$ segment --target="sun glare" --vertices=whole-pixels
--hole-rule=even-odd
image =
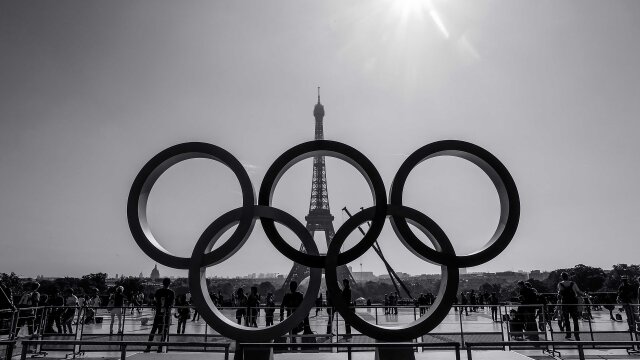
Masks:
[[[410,19],[415,18],[421,21],[427,17],[423,16],[428,13],[434,24],[443,36],[448,39],[450,35],[438,11],[430,0],[393,0],[393,9],[400,18],[404,26]]]

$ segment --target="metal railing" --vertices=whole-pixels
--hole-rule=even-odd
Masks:
[[[118,329],[123,329],[122,333],[117,332],[118,317],[111,307],[59,307],[45,306],[2,312],[10,325],[6,340],[21,340],[16,335],[21,328],[28,328],[31,322],[34,334],[28,338],[43,340],[95,340],[97,345],[116,340],[140,342],[148,337],[154,317],[154,308],[149,306],[120,307],[121,320]],[[451,341],[459,343],[462,348],[468,342],[475,343],[491,339],[494,348],[501,348],[499,344],[514,338],[549,341],[567,344],[556,340],[566,333],[558,331],[553,310],[564,305],[531,305],[505,304],[496,306],[479,304],[475,305],[455,305],[449,315],[437,329],[416,339],[422,343],[442,344]],[[594,311],[594,309],[608,304],[579,304],[601,317],[592,319],[585,310],[585,315],[579,322],[580,328],[579,335],[582,339],[594,341],[603,346],[614,346],[615,342],[638,341],[638,330],[630,327],[628,322],[608,320],[607,310]],[[428,311],[428,307],[399,305],[395,306],[355,306],[356,312],[373,323],[380,325],[404,324],[419,318],[423,311]],[[165,343],[182,342],[215,344],[227,340],[201,321],[190,321],[195,314],[194,308],[189,308],[188,333],[176,334],[177,319],[173,316],[164,339]],[[310,310],[310,316],[313,320],[313,337],[332,343],[345,344],[339,341],[345,337],[345,324],[338,312],[327,312],[327,307]],[[63,343],[41,343],[36,351],[71,351],[77,353],[88,351],[111,351],[114,346],[86,345],[71,345]],[[67,313],[67,334],[49,331],[61,313]],[[215,350],[214,346],[191,347],[179,346],[186,351],[206,351]],[[233,320],[236,310],[247,308],[223,307],[225,315]],[[260,327],[265,326],[265,308],[261,306],[257,323]],[[277,324],[280,317],[279,308],[276,306],[273,320]],[[108,332],[113,317],[114,335]],[[514,341],[513,344],[529,344],[533,341]],[[173,307],[172,311],[177,313],[185,307]],[[370,339],[355,332],[351,336]],[[73,309],[73,318],[69,321],[69,309]],[[637,319],[633,314],[631,323],[635,326]],[[632,304],[632,309],[637,311],[637,304]],[[624,305],[614,304],[617,310]],[[552,350],[563,345],[552,345]],[[628,317],[622,311],[620,317]],[[490,315],[496,314],[496,322]],[[524,314],[527,319],[518,318]],[[241,317],[242,323],[247,317]],[[7,346],[7,352],[13,346]],[[341,346],[334,348],[340,351]],[[136,346],[130,344],[129,349]]]
[[[631,354],[639,353],[636,347],[640,344],[636,341],[573,341],[569,342],[563,341],[553,341],[545,340],[543,341],[529,341],[525,343],[531,348],[540,349],[544,347],[549,347],[548,351],[559,355],[560,357],[561,353],[551,349],[554,347],[560,345],[567,346],[571,348],[575,348],[578,352],[579,359],[584,360],[585,358],[584,350],[585,346],[611,348],[621,346],[628,347],[627,352]],[[504,341],[502,342],[466,342],[465,344],[468,360],[472,360],[472,350],[475,348],[499,345],[505,347],[505,350],[515,345],[521,346],[522,342]]]
[[[119,347],[120,357],[121,360],[126,360],[127,346],[143,346],[148,348],[153,347],[163,347],[167,346],[186,347],[190,346],[195,347],[213,347],[224,348],[225,360],[229,360],[229,348],[232,342],[218,343],[214,344],[210,343],[196,342],[173,342],[127,341],[110,341],[74,340],[24,340],[22,343],[21,360],[27,359],[28,351],[30,346],[40,347],[44,345],[65,345],[70,346],[95,345],[102,345],[106,344]]]

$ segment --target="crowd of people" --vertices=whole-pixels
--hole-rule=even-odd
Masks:
[[[97,290],[90,294],[76,296],[73,289],[57,290],[50,294],[40,294],[38,282],[24,283],[24,290],[18,301],[14,303],[11,291],[0,284],[0,309],[12,309],[18,313],[16,328],[16,334],[24,327],[29,335],[39,332],[65,334],[74,334],[73,325],[82,322],[89,324],[98,322],[97,309],[106,308],[110,322],[110,334],[118,333],[123,334],[123,317],[126,312],[141,314],[146,298],[140,290],[130,291],[126,297],[123,286],[116,286],[109,291],[108,297],[101,297]],[[515,339],[537,340],[544,326],[552,327],[552,321],[556,320],[560,331],[565,332],[567,339],[580,340],[579,319],[592,318],[591,308],[600,305],[592,305],[590,298],[567,273],[561,273],[561,280],[557,285],[557,294],[553,296],[539,294],[530,282],[521,281],[517,283],[518,303],[509,314],[500,319],[498,312],[500,301],[496,293],[470,291],[460,293],[455,310],[460,312],[460,316],[467,316],[487,307],[491,310],[493,322],[508,321],[511,333]],[[256,328],[264,310],[264,326],[274,325],[275,313],[279,308],[280,321],[289,316],[299,307],[304,298],[296,282],[292,281],[279,306],[275,302],[273,293],[260,294],[257,286],[252,286],[247,294],[242,287],[233,292],[229,302],[225,302],[222,292],[208,294],[214,305],[220,309],[229,305],[233,307],[237,324]],[[169,289],[171,279],[165,278],[162,286],[148,300],[147,304],[152,306],[153,319],[149,341],[158,333],[164,340],[174,317],[177,321],[176,333],[184,335],[187,321],[198,321],[199,313],[193,309],[190,294],[184,293],[176,296],[173,290]],[[615,298],[606,300],[612,304],[602,305],[608,310],[612,321],[622,321],[621,315],[612,313],[618,303],[624,311],[630,330],[636,331],[636,325],[639,321],[637,305],[640,294],[639,286],[627,277],[623,277]],[[327,313],[327,333],[332,334],[335,311],[331,303],[331,298],[327,292],[325,304],[321,293],[316,302],[316,316],[325,308]],[[411,304],[396,293],[384,294],[384,315],[397,316],[399,304]],[[420,315],[424,315],[437,298],[431,292],[412,300]],[[291,335],[312,334],[308,313],[302,322],[291,331]],[[341,297],[350,306],[354,307],[349,280],[344,279]],[[345,321],[345,334],[348,339],[351,333],[351,326]],[[0,317],[6,316],[7,312],[3,312]]]
[[[570,279],[569,273],[563,272],[561,276],[561,280],[557,285],[557,292],[555,296],[546,296],[538,293],[531,283],[522,281],[518,282],[519,306],[511,311],[508,317],[512,337],[517,340],[538,340],[540,332],[544,331],[546,326],[553,330],[552,322],[556,320],[560,332],[565,332],[565,340],[580,340],[580,320],[593,321],[592,308],[598,309],[601,305],[608,310],[611,321],[622,321],[622,317],[618,314],[614,316],[613,311],[617,304],[624,310],[629,331],[633,332],[638,331],[637,326],[640,322],[637,303],[640,297],[640,287],[631,283],[628,277],[623,276],[615,298],[600,299],[604,304],[593,304],[591,295],[581,290],[576,282]]]

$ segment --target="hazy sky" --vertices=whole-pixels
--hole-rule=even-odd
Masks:
[[[231,151],[249,170],[256,192],[269,165],[286,149],[313,138],[316,86],[322,86],[326,138],[344,142],[362,151],[378,168],[388,188],[403,159],[422,145],[445,138],[471,141],[491,151],[508,167],[520,190],[522,209],[520,227],[510,247],[496,259],[471,271],[549,269],[583,263],[607,268],[616,263],[638,263],[640,199],[639,129],[640,99],[640,1],[456,1],[452,0],[272,1],[0,1],[0,272],[62,276],[100,272],[148,275],[154,264],[133,242],[126,220],[126,200],[132,181],[145,162],[164,148],[186,141],[207,141]],[[448,234],[459,254],[470,252],[484,244],[497,226],[499,202],[488,176],[463,159],[439,158],[422,163],[411,175],[406,192],[407,203],[434,218]],[[188,256],[202,230],[219,215],[240,205],[239,187],[231,172],[220,164],[204,160],[190,160],[167,171],[151,193],[149,215],[154,234],[165,247],[178,254]],[[208,270],[209,275],[288,272],[292,263],[275,251],[258,225],[246,246],[226,262]],[[361,175],[340,160],[327,159],[329,197],[337,229],[346,217],[339,210],[373,204]],[[296,165],[283,178],[275,194],[275,204],[305,222],[311,186],[311,160]],[[424,263],[401,246],[388,224],[379,243],[395,270],[416,274],[438,272],[438,268]],[[385,269],[372,251],[350,265],[380,274]],[[161,274],[187,274],[160,266]]]

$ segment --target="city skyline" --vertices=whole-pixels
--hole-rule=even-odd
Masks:
[[[126,199],[134,177],[149,158],[172,145],[195,140],[216,144],[232,153],[243,163],[257,192],[268,167],[285,150],[313,138],[316,86],[322,86],[325,138],[346,143],[364,153],[380,171],[388,193],[398,167],[408,155],[425,144],[448,138],[472,142],[490,151],[505,164],[519,188],[522,210],[519,228],[510,246],[496,259],[468,271],[541,270],[569,267],[581,263],[607,269],[618,263],[637,263],[640,204],[639,123],[640,103],[640,43],[639,3],[585,1],[520,3],[483,1],[357,1],[347,5],[338,1],[217,3],[152,1],[91,3],[70,0],[51,3],[8,1],[0,3],[0,172],[0,271],[25,275],[77,276],[94,272],[148,274],[154,263],[134,244],[126,220]],[[423,163],[410,174],[405,195],[408,204],[433,218],[449,236],[458,255],[476,251],[490,238],[498,222],[499,201],[491,181],[476,167],[460,159],[436,158]],[[168,251],[188,257],[201,233],[218,216],[241,205],[239,187],[231,172],[219,163],[200,159],[183,162],[161,176],[149,199],[149,221],[154,234]],[[327,181],[336,231],[348,216],[339,210],[345,207],[354,212],[373,203],[364,178],[343,161],[327,157]],[[258,223],[245,246],[227,261],[208,270],[207,276],[261,272],[286,272],[292,264],[272,247]],[[287,170],[274,194],[274,205],[303,222],[308,211],[311,176],[311,158]],[[440,272],[438,267],[423,262],[403,247],[387,223],[380,238],[381,249],[395,270],[415,274]],[[384,274],[384,266],[371,250],[350,265]],[[159,265],[161,274],[186,277],[186,273]],[[351,246],[360,237],[354,232],[345,245]],[[322,239],[316,239],[321,251],[327,251]],[[301,243],[287,236],[293,247]]]

